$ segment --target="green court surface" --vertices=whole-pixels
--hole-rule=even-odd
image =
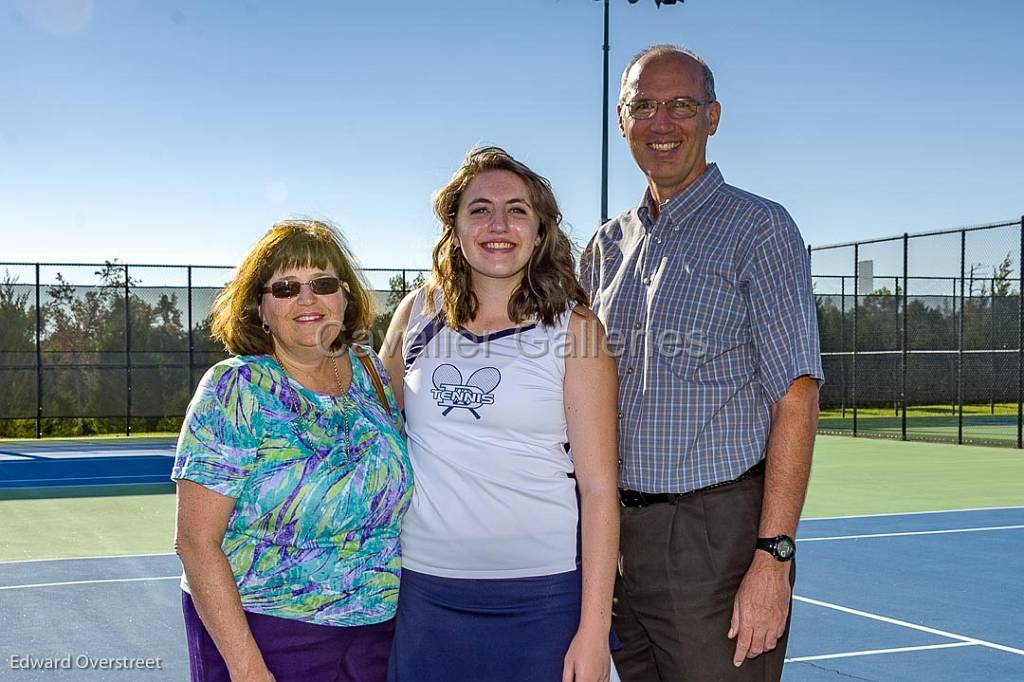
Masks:
[[[1007,506],[1024,506],[1024,452],[1017,450],[825,436],[819,436],[804,517],[813,517]],[[174,517],[174,496],[170,494],[140,494],[89,496],[81,496],[0,500],[0,561],[70,557],[172,552]]]

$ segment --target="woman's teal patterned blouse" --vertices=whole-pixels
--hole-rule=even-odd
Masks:
[[[355,626],[382,622],[395,615],[400,575],[399,523],[411,500],[412,473],[404,442],[397,425],[401,418],[386,374],[378,361],[392,413],[386,414],[363,366],[350,349],[353,378],[347,394],[337,397],[311,392],[292,380],[271,356],[238,356],[216,364],[205,374],[190,405],[178,443],[172,479],[187,479],[236,500],[222,544],[246,611],[334,626]]]

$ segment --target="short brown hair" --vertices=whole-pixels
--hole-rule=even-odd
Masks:
[[[463,193],[473,179],[484,172],[498,170],[511,172],[521,178],[529,191],[532,205],[540,220],[538,235],[540,239],[527,264],[521,281],[508,303],[508,318],[517,323],[533,315],[550,327],[572,302],[587,305],[588,297],[576,276],[573,246],[561,228],[562,217],[549,181],[515,159],[503,149],[491,146],[471,149],[463,164],[436,194],[433,202],[435,214],[441,223],[442,233],[433,250],[432,259],[432,278],[425,290],[428,308],[433,306],[435,291],[443,294],[443,310],[446,323],[453,328],[463,325],[474,318],[478,310],[478,301],[471,287],[470,267],[458,246],[456,231],[456,214]]]
[[[282,269],[296,267],[333,268],[348,288],[346,295],[347,301],[342,328],[330,346],[333,351],[353,342],[359,333],[370,328],[374,319],[372,303],[362,278],[352,264],[351,254],[340,233],[328,223],[318,220],[295,219],[276,222],[251,249],[236,270],[234,277],[218,295],[211,309],[211,335],[223,344],[231,355],[250,355],[267,354],[273,351],[273,339],[263,328],[258,308],[262,289],[274,273]]]

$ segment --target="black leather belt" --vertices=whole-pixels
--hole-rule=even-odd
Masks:
[[[727,486],[749,478],[763,472],[765,466],[763,458],[762,460],[735,479],[716,483],[705,487],[682,493],[648,493],[620,488],[618,491],[620,504],[625,507],[639,508],[662,503],[673,503],[681,499],[710,490]]]

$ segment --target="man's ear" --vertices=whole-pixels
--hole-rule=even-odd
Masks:
[[[618,123],[619,130],[621,136],[625,137],[625,128],[623,116],[623,105],[620,103],[616,105],[616,111]]]
[[[721,107],[720,102],[716,101],[711,103],[708,110],[709,124],[708,135],[711,136],[716,133],[720,120],[721,114]]]

